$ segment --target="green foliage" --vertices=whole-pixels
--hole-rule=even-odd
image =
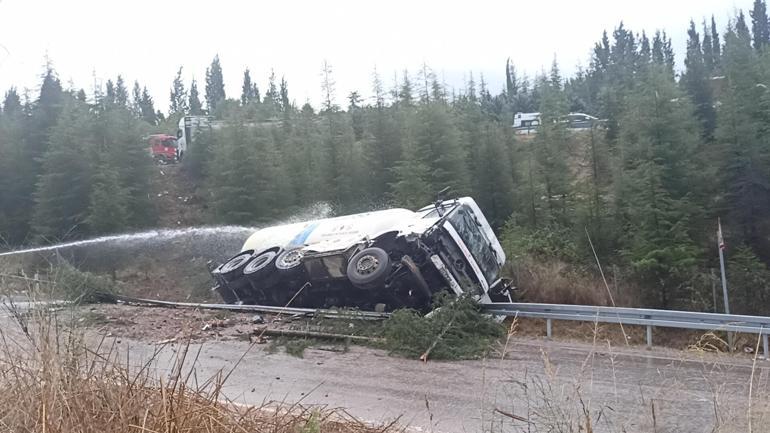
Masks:
[[[226,99],[222,70],[218,55],[214,57],[210,66],[206,71],[205,88],[205,97],[207,104],[208,113],[214,113],[220,103]]]
[[[93,155],[88,152],[89,146],[93,146],[93,138],[89,133],[93,121],[84,105],[73,100],[65,106],[57,123],[52,129],[50,146],[44,155],[42,161],[43,174],[39,178],[35,195],[35,209],[32,222],[35,232],[44,238],[51,239],[60,239],[70,234],[86,222],[91,188],[91,178],[92,166],[89,160]]]
[[[745,245],[741,245],[729,251],[729,259],[727,265],[727,274],[729,282],[729,291],[731,295],[731,307],[733,311],[740,311],[746,314],[766,314],[767,309],[763,308],[770,299],[770,271],[766,264],[762,262],[750,248]]]
[[[432,347],[429,355],[429,359],[472,359],[481,357],[489,350],[492,344],[504,335],[504,328],[491,317],[482,313],[477,302],[467,297],[459,299],[451,295],[437,297],[435,305],[436,309],[427,316],[423,316],[412,310],[398,310],[385,322],[383,334],[386,340],[386,348],[393,353],[415,358],[420,356]]]
[[[573,264],[581,259],[572,231],[564,227],[556,225],[531,229],[516,224],[515,220],[511,219],[506,224],[499,237],[508,258],[514,260],[527,256],[543,259],[557,258]]]
[[[80,270],[63,260],[59,260],[59,262],[48,277],[54,282],[57,295],[61,296],[65,299],[78,303],[86,303],[95,301],[99,298],[98,293],[117,293],[119,290],[118,286],[110,279]]]

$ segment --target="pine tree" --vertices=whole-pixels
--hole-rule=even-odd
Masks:
[[[480,156],[485,166],[478,165],[475,170],[471,171],[471,177],[475,179],[479,194],[474,196],[478,198],[479,206],[483,208],[485,215],[492,226],[496,228],[501,228],[513,212],[515,203],[513,172],[510,165],[507,143],[511,138],[506,139],[505,135],[510,133],[506,127],[498,123],[487,121],[482,126],[482,142]]]
[[[88,210],[88,216],[86,220],[89,230],[93,234],[115,233],[125,229],[128,210],[125,191],[120,185],[116,171],[106,164],[102,164],[96,170],[90,197],[90,204]]]
[[[714,129],[716,128],[716,112],[714,108],[714,103],[710,85],[710,80],[704,60],[704,56],[700,43],[700,39],[695,27],[694,21],[691,20],[688,32],[687,52],[685,59],[685,65],[686,69],[681,81],[692,100],[695,105],[696,112],[695,113],[702,126],[702,136],[708,140],[713,138]]]
[[[331,65],[325,60],[324,60],[321,73],[322,83],[322,96],[323,100],[322,105],[323,111],[329,113],[336,112],[339,108],[335,102],[335,98],[336,84],[333,78]],[[271,93],[275,91],[274,85],[270,85],[270,91]]]
[[[23,113],[23,107],[14,108],[17,97],[12,89],[6,93],[3,116],[0,116],[0,232],[1,242],[13,244],[18,244],[25,240],[30,229],[29,223],[31,211],[34,203],[32,197],[37,167],[37,162],[33,159],[32,148],[27,145],[29,138],[27,131],[29,118]]]
[[[273,104],[276,108],[280,106],[280,97],[276,83],[276,78],[275,73],[273,69],[271,69],[271,73],[269,77],[268,84],[268,88],[265,94],[264,98],[264,102]],[[326,62],[324,62],[324,67],[326,67]]]
[[[141,88],[138,81],[134,81],[134,84],[132,90],[132,103],[131,108],[133,113],[135,117],[140,118],[142,117],[142,93]]]
[[[470,184],[465,151],[461,141],[461,136],[454,119],[450,112],[449,107],[442,103],[432,103],[419,106],[414,117],[417,123],[414,127],[414,144],[420,159],[429,169],[425,177],[429,191],[435,193],[448,186],[457,196],[468,193],[470,189]]]
[[[121,75],[118,75],[116,80],[115,87],[115,104],[121,107],[128,107],[128,91],[126,87],[125,83]]]
[[[50,146],[43,156],[42,163],[42,172],[37,183],[35,195],[35,207],[32,223],[35,232],[44,239],[61,239],[82,231],[87,218],[91,188],[91,163],[88,158],[93,154],[88,147],[94,147],[89,129],[93,120],[85,107],[76,102],[68,102],[64,107],[60,117],[51,132]]]
[[[413,90],[410,78],[407,70],[403,70],[403,81],[398,91],[398,100],[400,104],[407,107],[413,105],[414,99],[413,94]]]
[[[437,191],[434,191],[430,185],[428,175],[430,169],[420,155],[415,143],[408,141],[404,146],[402,160],[397,163],[393,169],[394,181],[390,184],[391,196],[395,203],[401,207],[415,209],[423,207],[433,199],[434,195]]]
[[[560,76],[557,65],[554,61],[549,79],[541,76],[539,80],[542,97],[540,105],[541,119],[541,125],[535,138],[535,159],[538,169],[538,177],[543,184],[547,209],[546,224],[566,224],[569,219],[570,184],[569,173],[566,158],[568,153],[567,146],[567,132],[564,123],[560,121],[567,113],[567,103],[565,95],[560,86]]]
[[[703,62],[705,69],[707,78],[711,78],[713,76],[715,68],[714,50],[713,48],[711,35],[704,20],[702,24],[703,31],[702,54],[703,58]]]
[[[187,92],[186,92],[182,78],[182,67],[180,67],[172,83],[170,95],[169,116],[180,115],[184,115],[188,110]]]
[[[190,115],[200,115],[204,114],[197,87],[197,83],[194,77],[191,83],[189,94],[189,105],[188,103],[189,110]]]
[[[750,15],[752,23],[753,44],[755,49],[759,51],[770,42],[770,24],[768,21],[767,9],[765,0],[754,0],[753,6]]]
[[[291,103],[289,99],[288,88],[288,84],[283,76],[281,79],[279,91],[280,103],[279,107],[281,112],[288,114],[291,110]]]
[[[103,107],[110,108],[115,105],[116,101],[116,95],[115,86],[111,79],[108,79],[105,88],[105,94],[102,100]]]
[[[210,66],[206,71],[205,100],[206,98],[208,113],[214,114],[218,105],[226,99],[222,69],[220,63],[219,56],[216,54]]]
[[[736,228],[735,237],[755,250],[763,245],[767,230],[763,228],[763,215],[770,211],[770,195],[766,187],[770,182],[770,153],[767,149],[766,126],[769,102],[767,90],[757,84],[763,81],[759,75],[756,55],[744,33],[739,33],[736,25],[735,30],[728,31],[725,38],[722,68],[728,85],[720,98],[720,113],[716,137],[720,150],[716,159],[722,163],[719,171],[721,188],[720,195],[724,197],[723,212],[727,213],[728,220]]]
[[[655,65],[642,74],[629,97],[627,110],[623,115],[619,140],[623,157],[621,164],[623,172],[616,198],[620,213],[625,218],[623,242],[625,254],[641,280],[657,289],[654,297],[648,300],[652,304],[666,308],[680,301],[688,278],[698,259],[698,254],[693,237],[697,225],[696,216],[703,213],[697,202],[698,193],[696,187],[699,183],[695,170],[693,156],[699,154],[698,129],[692,113],[692,107],[677,88],[666,67]]]
[[[145,86],[142,91],[140,107],[141,111],[141,116],[143,120],[151,125],[157,124],[161,117],[155,109],[153,100]]]
[[[713,53],[714,65],[714,70],[717,71],[720,69],[721,49],[720,37],[716,25],[715,20],[712,14],[711,21],[711,40]]]
[[[252,83],[250,72],[247,67],[244,71],[242,87],[241,99],[241,103],[244,107],[256,99],[256,84]]]
[[[15,87],[11,87],[5,92],[2,108],[3,115],[8,116],[13,116],[22,112],[22,107],[21,100]]]

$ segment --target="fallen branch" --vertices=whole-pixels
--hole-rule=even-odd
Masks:
[[[258,328],[254,330],[253,334],[260,336],[264,335],[290,337],[300,337],[333,340],[346,340],[362,342],[381,342],[382,339],[370,337],[353,335],[332,333],[313,331],[293,330],[281,329]]]
[[[453,316],[442,331],[437,337],[426,351],[421,355],[419,359],[424,362],[427,362],[430,353],[450,328],[454,321],[454,316]]]

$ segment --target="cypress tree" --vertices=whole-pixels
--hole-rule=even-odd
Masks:
[[[247,67],[244,71],[243,78],[241,98],[241,104],[244,106],[248,105],[251,101],[258,100],[256,93],[256,84],[252,83],[250,72]]]
[[[182,67],[180,67],[172,83],[170,94],[169,116],[180,115],[184,115],[188,110],[187,92],[186,92],[182,78]]]
[[[131,110],[135,117],[140,118],[142,117],[142,93],[141,88],[138,81],[134,81],[134,84],[132,90],[132,99]]]
[[[226,99],[222,69],[220,63],[219,57],[217,54],[212,61],[211,65],[206,71],[205,100],[206,98],[208,112],[213,115],[217,107],[220,103]]]
[[[190,85],[189,96],[189,101],[188,105],[189,109],[189,113],[192,115],[200,115],[204,114],[197,87],[197,83],[194,77]]]

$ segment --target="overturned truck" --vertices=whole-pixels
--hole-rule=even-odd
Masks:
[[[415,212],[404,209],[390,209],[259,229],[249,237],[238,254],[212,270],[215,290],[226,303],[236,303],[319,308],[338,307],[354,307],[387,311],[406,307],[424,310],[430,307],[433,297],[444,290],[459,296],[466,294],[482,302],[509,300],[509,282],[500,277],[505,255],[491,227],[473,199],[467,197],[451,200],[440,200]]]

